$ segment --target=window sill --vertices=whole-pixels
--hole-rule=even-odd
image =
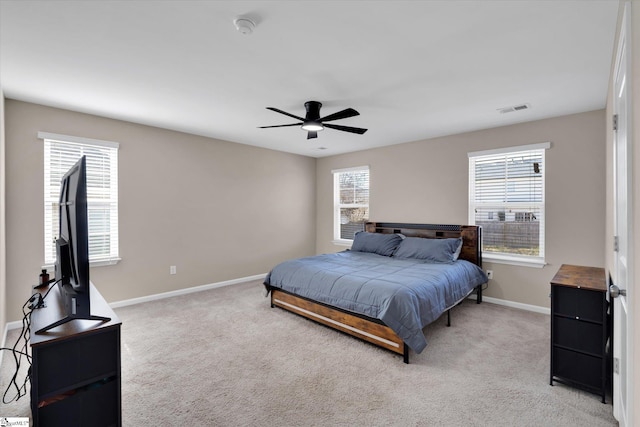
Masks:
[[[90,268],[97,267],[116,265],[120,260],[121,262],[121,258],[115,258],[114,259],[95,261],[91,261],[90,263]],[[49,265],[44,265],[40,268],[45,269],[46,269],[50,271],[55,271],[55,264],[47,264]]]
[[[120,261],[121,261],[121,258],[116,258],[106,260],[92,261],[90,263],[90,267],[97,267],[115,265]]]
[[[527,267],[536,268],[543,268],[546,264],[545,260],[541,258],[529,257],[520,257],[504,255],[493,254],[487,253],[483,253],[482,258],[483,262],[485,261],[500,264],[504,264]]]
[[[337,239],[332,241],[333,244],[339,246],[351,247],[353,243],[353,240]]]

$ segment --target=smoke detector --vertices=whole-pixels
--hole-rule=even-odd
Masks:
[[[239,17],[234,20],[234,24],[237,30],[241,33],[245,35],[251,35],[255,27],[255,22],[248,18],[244,17]]]

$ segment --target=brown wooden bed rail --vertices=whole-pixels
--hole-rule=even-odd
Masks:
[[[278,288],[271,287],[271,307],[277,306],[284,309],[352,336],[359,338],[403,356],[404,361],[408,364],[408,347],[399,336],[380,320],[350,312],[289,293]]]

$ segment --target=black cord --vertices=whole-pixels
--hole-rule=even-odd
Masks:
[[[31,355],[27,353],[20,351],[12,349],[14,348],[0,347],[0,351],[8,351],[15,352],[22,355],[27,357],[30,361],[31,358]]]
[[[31,357],[28,352],[29,348],[28,346],[30,334],[31,314],[31,310],[26,311],[27,308],[34,300],[32,295],[25,303],[22,308],[23,315],[21,332],[11,350],[16,365],[16,369],[3,395],[2,402],[6,404],[16,401],[27,394],[27,385],[30,381],[31,367],[29,366],[27,375],[21,385],[19,385],[17,380],[22,362],[22,357],[26,355],[27,361],[31,366]],[[13,385],[15,388],[16,392],[15,396],[8,400],[7,396]],[[18,351],[18,345],[21,341],[25,342],[20,349]],[[2,350],[10,350],[6,348],[2,348]]]
[[[31,364],[32,358],[29,352],[30,331],[31,323],[31,314],[33,309],[37,309],[43,307],[45,299],[49,293],[57,284],[61,282],[61,278],[51,284],[43,297],[40,293],[33,294],[25,303],[22,307],[23,316],[21,333],[12,348],[0,348],[0,350],[11,351],[16,365],[15,371],[3,395],[2,402],[6,404],[16,401],[27,394],[27,385],[30,381],[31,373]],[[23,382],[20,386],[17,380],[19,374],[23,356],[25,356],[29,365],[28,371]],[[7,395],[13,386],[16,391],[16,395],[7,401]],[[23,345],[18,350],[18,344],[22,341]]]
[[[58,279],[50,286],[49,287],[47,291],[43,297],[42,296],[42,301],[44,301],[44,300],[52,289],[59,283],[60,283],[62,279]]]

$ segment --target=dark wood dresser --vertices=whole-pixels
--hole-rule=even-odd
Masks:
[[[609,337],[607,290],[605,272],[603,268],[588,267],[563,264],[551,282],[551,356],[550,385],[555,381],[598,394],[604,404],[608,378],[607,341]]]
[[[32,355],[31,378],[31,407],[34,427],[72,427],[81,426],[100,427],[121,426],[121,361],[120,344],[121,322],[92,283],[90,287],[91,309],[92,314],[110,317],[110,321],[102,323],[89,320],[74,320],[42,334],[33,332],[64,317],[62,302],[57,285],[46,299],[45,307],[33,311],[31,315],[31,347]]]

